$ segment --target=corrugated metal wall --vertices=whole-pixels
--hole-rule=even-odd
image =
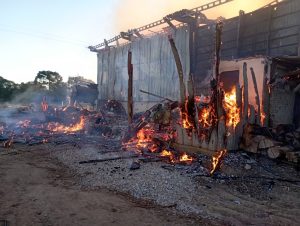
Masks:
[[[258,10],[254,12],[230,19],[226,20],[224,23],[222,42],[221,56],[222,60],[228,60],[262,55],[274,57],[284,55],[297,56],[299,53],[300,27],[300,0],[289,0],[278,5]],[[211,70],[214,57],[214,48],[215,32],[213,27],[207,26],[198,28],[196,42],[196,72],[195,77],[196,91],[200,89],[203,85],[203,81],[208,82],[204,79],[211,74]]]
[[[176,68],[174,59],[167,36],[165,35],[159,34],[151,37],[142,39],[123,46],[98,53],[98,76],[99,100],[114,99],[120,101],[126,101],[128,85],[127,56],[129,48],[132,52],[133,74],[133,96],[135,102],[154,102],[160,99],[144,94],[139,91],[141,89],[166,97],[174,99],[178,99],[179,95],[179,89],[178,74]],[[190,66],[189,47],[189,32],[187,27],[182,27],[176,31],[174,39],[179,52],[184,69],[185,75],[188,75]]]

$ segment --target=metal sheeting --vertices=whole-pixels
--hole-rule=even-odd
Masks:
[[[134,101],[142,102],[157,101],[160,99],[142,93],[138,90],[142,89],[171,99],[177,100],[179,97],[179,82],[174,59],[167,36],[162,34],[158,34],[156,35],[139,40],[126,45],[108,50],[104,50],[98,54],[98,78],[99,100],[114,99],[120,101],[126,101],[127,99],[128,76],[127,65],[127,57],[129,48],[132,52],[133,74],[133,95]],[[180,55],[184,70],[185,78],[187,78],[190,70],[189,43],[189,33],[187,27],[182,27],[175,32],[174,39]]]

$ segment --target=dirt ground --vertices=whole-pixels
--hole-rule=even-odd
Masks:
[[[52,158],[46,150],[37,150],[28,152],[19,152],[12,149],[7,152],[0,152],[0,226],[6,219],[11,226],[24,226],[41,225],[45,226],[60,225],[70,225],[74,226],[79,225],[211,225],[207,222],[202,220],[178,216],[166,208],[158,207],[146,202],[134,200],[127,196],[103,189],[86,189],[79,185],[79,178],[73,174],[68,168]]]
[[[91,143],[87,137],[75,143],[59,144],[52,143],[32,146],[16,144],[10,149],[0,148],[0,225],[2,220],[7,220],[13,226],[39,225],[43,226],[64,225],[191,225],[300,225],[300,191],[299,172],[288,164],[274,162],[267,159],[254,159],[246,154],[246,161],[242,155],[237,153],[228,154],[224,161],[217,175],[224,176],[238,175],[240,179],[236,180],[228,180],[201,176],[205,158],[198,157],[203,163],[196,163],[188,166],[172,165],[161,162],[143,163],[140,169],[134,171],[129,169],[132,160],[125,159],[94,164],[78,164],[83,160],[100,158],[106,156],[108,150],[117,153],[121,150],[113,150],[113,141],[109,141],[107,148],[103,141],[88,145],[84,141]],[[289,178],[298,182],[293,183],[274,179],[261,179],[261,175],[276,178]],[[249,171],[244,169],[245,162],[249,162],[252,167]],[[251,180],[248,176],[255,176]]]

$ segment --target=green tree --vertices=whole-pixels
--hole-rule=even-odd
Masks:
[[[0,100],[3,101],[10,101],[13,97],[14,93],[16,92],[17,86],[15,83],[0,76]]]
[[[49,71],[39,71],[37,75],[34,80],[34,83],[37,85],[41,85],[42,87],[46,87],[47,89],[52,90],[56,88],[57,86],[61,85],[62,81],[63,80],[61,75],[58,74],[60,73]]]

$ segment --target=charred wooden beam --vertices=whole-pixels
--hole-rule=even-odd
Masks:
[[[153,96],[158,98],[166,100],[171,102],[175,102],[174,101],[168,98],[155,94],[147,91],[141,90],[140,91],[140,92]]]
[[[247,123],[248,121],[248,103],[249,105],[248,98],[249,100],[248,95],[248,83],[247,68],[247,64],[246,61],[243,65],[243,89],[244,87],[243,96],[243,101],[244,105],[243,112],[244,123]]]
[[[174,39],[170,36],[169,35],[169,40],[171,47],[172,52],[175,60],[175,63],[176,65],[179,78],[180,92],[180,104],[183,105],[184,105],[186,97],[186,91],[184,83],[184,77],[182,64],[180,58],[179,53],[175,44],[175,43]]]
[[[257,124],[261,124],[261,115],[260,102],[260,98],[258,90],[257,82],[255,73],[253,68],[251,67],[250,69],[252,77],[252,79],[253,83],[256,96],[255,97],[256,102],[257,106],[257,122],[256,122]]]
[[[132,53],[129,49],[128,54],[128,121],[130,125],[132,123],[133,113],[133,72],[132,57]]]
[[[166,23],[171,27],[174,32],[177,30],[176,26],[174,25],[168,17],[165,17],[163,18]]]
[[[83,161],[80,161],[79,164],[88,164],[102,162],[109,161],[113,161],[123,159],[128,159],[135,158],[139,156],[138,154],[130,154],[132,155],[123,156],[107,157],[108,158],[99,159],[95,159]]]
[[[270,91],[267,76],[269,68],[267,61],[265,64],[264,71],[263,85],[262,102],[262,111],[265,117],[265,119],[263,121],[263,126],[269,126],[269,122],[270,98]]]

